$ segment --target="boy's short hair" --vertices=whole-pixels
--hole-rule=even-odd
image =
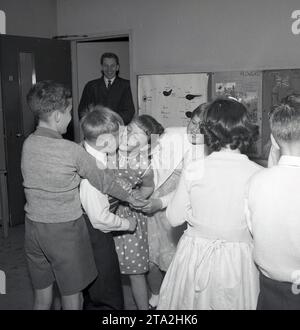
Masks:
[[[233,99],[225,98],[226,99],[219,98],[209,104],[206,110],[204,121],[200,125],[200,129],[205,138],[205,143],[214,151],[219,151],[228,145],[233,150],[238,149],[242,152],[247,152],[254,142],[257,140],[259,131],[257,126],[250,121],[247,109],[243,104]]]
[[[27,95],[27,102],[30,109],[37,118],[44,120],[53,112],[57,110],[63,113],[70,104],[71,92],[69,88],[62,84],[51,81],[42,81],[37,83],[32,87]]]
[[[283,104],[275,108],[272,112],[270,116],[270,121],[271,131],[273,135],[276,140],[280,140],[286,142],[298,140],[300,139],[300,102],[289,102],[289,104]]]
[[[104,53],[103,53],[100,59],[101,66],[102,64],[103,66],[103,62],[105,58],[111,58],[115,59],[117,65],[119,65],[119,60],[118,56],[114,53],[108,52]]]
[[[124,125],[122,118],[117,113],[106,107],[101,106],[97,105],[95,106],[90,106],[87,112],[81,120],[81,126],[85,139],[89,141],[96,141],[99,135],[103,134],[114,133],[118,131],[120,126]]]

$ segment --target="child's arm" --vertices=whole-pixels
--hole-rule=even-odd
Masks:
[[[84,178],[88,179],[91,184],[97,189],[103,193],[105,193],[117,198],[123,201],[126,201],[136,206],[143,206],[148,203],[144,201],[138,201],[134,198],[132,196],[128,190],[128,185],[125,181],[120,178],[116,176],[115,170],[109,169],[102,169],[98,168],[95,158],[90,155],[81,147],[76,145],[77,149],[76,150],[75,158],[76,168],[79,175]]]
[[[248,228],[252,235],[252,228],[251,217],[251,213],[249,207],[248,199],[245,199],[244,202],[244,211],[245,213],[246,221]]]
[[[247,225],[248,228],[251,234],[252,235],[253,235],[252,228],[252,217],[249,203],[250,197],[250,196],[251,179],[252,179],[251,177],[247,183],[245,191],[244,202],[244,212]]]
[[[175,190],[173,191],[168,194],[164,196],[160,197],[160,199],[162,203],[162,208],[166,208],[172,199],[175,194],[175,191],[177,190]]]
[[[150,198],[148,204],[142,208],[142,211],[147,214],[151,214],[156,212],[160,210],[162,210],[166,208],[173,197],[175,193],[175,190],[166,195],[158,198]]]
[[[114,214],[109,211],[109,207],[110,207],[107,196],[103,194],[92,186],[87,180],[82,180],[80,186],[80,197],[82,205],[93,227],[100,230],[104,232],[117,231],[132,231],[136,228],[136,223],[135,219],[129,219],[121,218]]]
[[[168,219],[168,220],[173,227],[178,226],[182,224],[186,221],[187,216],[187,212],[190,207],[189,193],[188,193],[186,180],[185,177],[184,172],[182,172],[178,186],[167,207],[166,211],[166,215]]]

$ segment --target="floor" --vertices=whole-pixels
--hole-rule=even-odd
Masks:
[[[0,310],[28,310],[32,309],[33,299],[33,294],[29,275],[27,269],[24,251],[24,225],[19,225],[9,229],[9,237],[4,240],[2,228],[0,226],[0,270],[4,271],[6,275],[6,294],[0,294]],[[123,279],[124,285],[123,285],[125,305],[125,309],[130,310],[136,309],[132,296],[130,288],[126,282],[126,278]]]

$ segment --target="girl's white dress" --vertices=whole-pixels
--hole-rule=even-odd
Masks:
[[[258,272],[253,260],[252,252],[253,248],[251,235],[247,227],[244,205],[245,191],[248,179],[261,168],[245,156],[234,152],[221,151],[213,153],[204,160],[191,163],[183,172],[176,192],[169,204],[167,210],[167,218],[174,227],[188,220],[188,227],[179,242],[175,256],[165,276],[160,293],[158,309],[255,309],[259,291]]]
[[[186,224],[175,228],[171,226],[166,217],[166,207],[178,184],[182,168],[183,159],[203,159],[205,153],[205,149],[204,145],[192,145],[188,139],[186,127],[168,127],[160,138],[158,147],[153,150],[151,163],[154,173],[155,191],[150,198],[159,198],[163,200],[164,208],[148,218],[149,260],[163,271],[166,272],[175,254],[178,241],[186,228]]]
[[[175,254],[178,241],[182,235],[185,228],[185,225],[175,228],[171,226],[166,217],[166,209],[158,211],[152,216],[148,216],[148,231],[149,253],[149,261],[157,266],[161,270],[166,272]],[[176,190],[177,185],[179,181],[181,170],[174,170],[170,177],[154,192],[151,198],[160,198],[167,195]]]

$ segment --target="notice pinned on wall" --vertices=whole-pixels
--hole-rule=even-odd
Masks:
[[[195,73],[191,74],[172,74],[138,75],[138,102],[139,114],[147,114],[152,116],[160,122],[165,127],[186,126],[189,120],[185,114],[188,111],[192,111],[201,104],[207,101],[208,83],[209,75],[205,73]]]
[[[212,95],[213,99],[222,96],[230,96],[235,98],[245,105],[249,113],[252,122],[259,126],[260,136],[256,144],[249,154],[255,157],[261,157],[262,151],[262,141],[261,137],[262,127],[262,71],[233,71],[231,72],[216,72],[212,74]]]
[[[0,34],[6,34],[6,16],[4,11],[0,10]]]

